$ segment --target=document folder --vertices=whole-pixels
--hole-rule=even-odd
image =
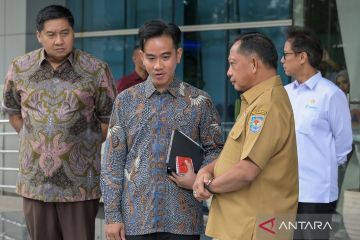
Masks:
[[[204,151],[202,147],[196,142],[189,137],[181,131],[175,129],[172,132],[171,140],[170,141],[167,159],[167,167],[168,173],[176,172],[177,166],[177,160],[176,162],[177,157],[187,157],[192,159],[193,166],[195,172],[198,172],[203,162],[204,158]]]

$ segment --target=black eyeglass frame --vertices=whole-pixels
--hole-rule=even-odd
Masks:
[[[286,59],[286,55],[292,54],[296,54],[295,55],[300,53],[304,51],[299,51],[301,52],[284,52],[282,56],[285,61]]]

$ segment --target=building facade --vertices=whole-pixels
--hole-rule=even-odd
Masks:
[[[225,135],[233,123],[238,111],[239,94],[235,92],[226,74],[228,67],[227,59],[229,48],[234,38],[241,33],[253,31],[263,32],[273,40],[279,53],[278,71],[285,85],[292,80],[285,76],[280,61],[282,55],[286,28],[293,25],[310,27],[317,32],[327,53],[321,66],[322,74],[334,82],[337,74],[343,70],[348,72],[351,87],[348,96],[350,108],[360,112],[360,53],[360,28],[356,26],[360,19],[359,11],[360,7],[360,0],[191,0],[107,0],[103,1],[93,0],[0,0],[0,86],[3,86],[5,75],[11,59],[40,47],[36,37],[35,16],[40,9],[51,4],[65,5],[74,13],[76,38],[75,47],[86,51],[107,62],[116,80],[133,71],[133,64],[131,58],[133,49],[137,42],[137,30],[144,22],[151,19],[160,19],[178,24],[182,30],[183,59],[177,69],[177,77],[208,92],[213,99],[220,114]],[[18,164],[18,136],[6,121],[7,117],[2,115],[0,122],[0,195],[14,193]],[[359,188],[360,130],[360,119],[354,119],[353,126],[355,150],[346,174],[351,175],[343,184],[346,188]],[[98,232],[102,233],[102,223],[98,224]],[[0,235],[6,227],[0,228]],[[0,212],[0,219],[4,217]]]

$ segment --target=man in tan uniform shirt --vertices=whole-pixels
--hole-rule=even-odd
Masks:
[[[224,147],[218,159],[198,172],[193,188],[195,197],[199,200],[204,200],[214,194],[211,206],[206,230],[206,234],[220,240],[283,239],[291,239],[293,230],[289,228],[289,220],[295,219],[298,197],[298,177],[296,144],[293,114],[288,96],[276,72],[277,62],[277,52],[271,40],[259,33],[250,33],[242,35],[236,39],[230,51],[228,75],[235,89],[243,92],[241,99],[241,111],[228,137]]]

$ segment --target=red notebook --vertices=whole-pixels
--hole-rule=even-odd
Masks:
[[[189,157],[180,156],[176,156],[176,173],[179,174],[184,174],[188,172],[188,168],[186,164],[186,161],[192,165],[193,167],[193,163],[191,158]]]

